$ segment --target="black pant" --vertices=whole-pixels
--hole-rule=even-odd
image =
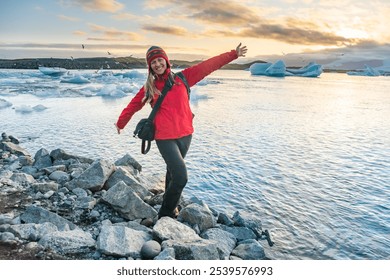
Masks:
[[[191,143],[192,135],[189,135],[178,139],[162,140],[156,140],[157,146],[167,166],[167,169],[165,183],[165,192],[163,198],[163,202],[158,215],[159,217],[166,216],[174,217],[174,211],[178,204],[183,190],[188,180],[187,169],[184,160]]]

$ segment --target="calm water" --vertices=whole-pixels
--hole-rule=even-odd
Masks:
[[[271,249],[264,241],[267,255],[274,259],[390,259],[390,93],[390,77],[362,77],[325,73],[316,79],[295,77],[277,78],[254,76],[245,71],[217,71],[202,84],[193,88],[192,107],[195,114],[195,133],[187,159],[190,179],[185,191],[186,196],[195,195],[212,207],[232,214],[237,210],[260,217],[264,228],[270,231],[275,244]],[[95,75],[90,72],[80,72],[93,82],[85,85],[65,84],[34,71],[11,71],[1,70],[0,75],[0,97],[13,105],[0,110],[0,130],[21,138],[23,146],[33,154],[41,147],[48,149],[62,148],[75,154],[114,160],[129,152],[143,165],[145,174],[162,179],[165,167],[154,143],[148,155],[140,155],[140,141],[133,138],[132,133],[137,120],[148,115],[150,109],[146,107],[136,115],[121,135],[117,135],[113,124],[121,111],[144,81],[144,77],[125,78],[121,76]],[[29,107],[43,104],[47,110],[28,112]]]

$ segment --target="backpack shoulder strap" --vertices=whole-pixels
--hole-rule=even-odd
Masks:
[[[189,100],[190,98],[190,94],[191,90],[189,86],[188,82],[185,76],[182,72],[177,72],[179,73],[174,74],[180,78],[186,87],[188,95]]]

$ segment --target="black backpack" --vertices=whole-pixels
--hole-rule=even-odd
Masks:
[[[189,100],[190,98],[190,94],[191,90],[187,81],[187,80],[182,72],[177,72],[179,73],[175,73],[174,75],[179,77],[182,81],[186,87],[188,95]]]

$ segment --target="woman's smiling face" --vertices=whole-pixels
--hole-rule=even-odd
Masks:
[[[167,64],[165,59],[161,57],[158,57],[151,61],[151,68],[155,74],[160,75],[162,75],[164,73],[167,68]]]

